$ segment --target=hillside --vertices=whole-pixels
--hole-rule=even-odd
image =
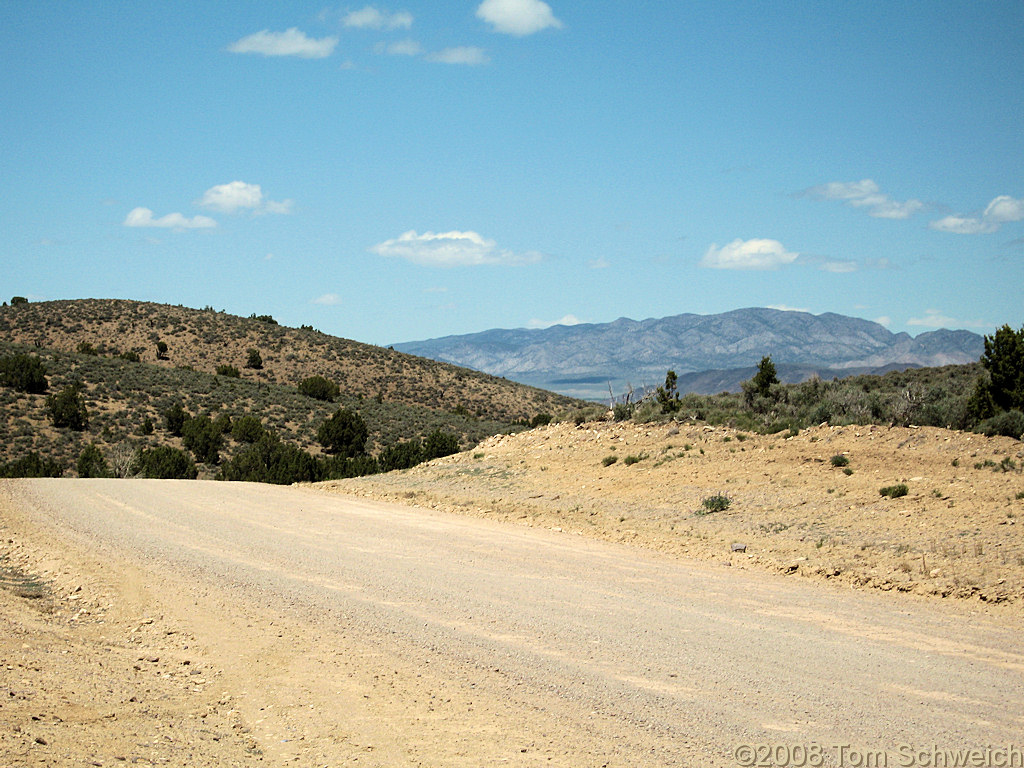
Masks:
[[[541,413],[563,414],[584,405],[571,399],[479,373],[319,333],[215,312],[127,301],[85,300],[22,305],[0,309],[0,356],[25,353],[39,357],[47,371],[50,394],[78,382],[90,417],[86,431],[53,428],[45,411],[46,394],[30,394],[0,386],[0,464],[34,452],[70,471],[84,447],[95,442],[109,462],[137,448],[183,444],[165,431],[163,413],[178,401],[189,414],[209,413],[212,418],[254,415],[285,441],[317,456],[322,450],[316,440],[317,427],[341,406],[357,411],[368,425],[370,453],[401,440],[420,438],[437,429],[456,435],[461,446],[470,446],[489,435],[510,430]],[[314,374],[339,382],[342,393],[336,402],[324,402],[299,394],[295,385]],[[249,349],[258,349],[264,366],[261,370],[245,369]],[[221,364],[239,369],[239,378],[214,373]],[[168,343],[167,359],[157,359],[157,340]],[[229,440],[222,455],[225,459],[241,448]],[[118,356],[128,351],[140,355],[138,363]],[[200,474],[210,477],[216,468],[206,467]]]
[[[630,383],[636,388],[659,383],[670,368],[676,371],[687,390],[708,394],[726,389],[735,390],[764,355],[771,355],[784,382],[800,382],[815,374],[823,378],[864,373],[880,373],[896,368],[939,366],[975,362],[983,351],[982,337],[971,332],[939,330],[912,337],[905,333],[894,334],[875,322],[829,313],[820,315],[752,307],[714,315],[687,314],[640,321],[623,318],[610,323],[552,327],[544,329],[491,330],[479,333],[397,344],[395,349],[472,368],[578,397],[597,400],[607,397],[609,382],[618,394]],[[711,371],[718,375],[688,379],[687,375]]]
[[[506,381],[475,371],[329,335],[310,329],[295,329],[260,320],[229,315],[222,312],[124,300],[89,299],[38,303],[0,308],[0,338],[9,342],[66,352],[78,352],[81,344],[88,344],[101,354],[138,353],[143,362],[167,368],[185,368],[213,374],[219,365],[237,366],[245,380],[293,387],[308,376],[321,375],[338,383],[343,394],[450,411],[463,408],[471,414],[504,421],[528,420],[539,412],[553,412],[576,405],[570,398]],[[246,370],[248,349],[259,350],[263,363],[263,370]],[[157,341],[168,344],[166,360],[157,358]]]

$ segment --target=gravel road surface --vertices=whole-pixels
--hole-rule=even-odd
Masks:
[[[124,568],[123,598],[195,639],[191,651],[217,670],[217,684],[232,695],[265,765],[556,765],[563,766],[786,765],[936,765],[952,750],[993,748],[983,765],[999,765],[999,749],[1024,748],[1024,652],[1020,620],[908,596],[854,592],[779,576],[680,560],[558,532],[526,528],[297,488],[233,483],[132,480],[22,480],[4,486],[5,503],[38,533],[58,536],[62,556]]]

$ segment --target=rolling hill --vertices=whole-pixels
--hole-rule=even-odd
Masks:
[[[182,441],[163,430],[163,412],[178,401],[189,414],[254,415],[287,442],[317,455],[321,450],[316,440],[317,426],[341,406],[358,411],[370,429],[370,452],[440,429],[456,435],[462,447],[472,445],[490,434],[509,431],[543,413],[563,414],[587,405],[573,399],[478,372],[320,333],[312,328],[295,329],[278,325],[269,317],[244,318],[213,311],[122,300],[73,300],[0,307],[0,357],[25,353],[39,358],[47,370],[50,394],[72,384],[79,384],[90,416],[86,431],[52,428],[44,410],[46,394],[31,394],[0,386],[0,464],[34,452],[70,468],[85,446],[95,442],[107,457],[123,449],[168,445],[179,447]],[[325,402],[301,395],[296,385],[315,374],[339,383],[342,392],[336,403]],[[263,368],[245,368],[251,349],[258,350]],[[216,375],[220,366],[234,367],[238,375]],[[167,344],[166,354],[158,355],[157,342]],[[226,456],[240,446],[227,445]]]

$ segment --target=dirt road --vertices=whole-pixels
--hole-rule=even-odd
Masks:
[[[50,594],[50,612],[23,606],[27,599],[4,594],[0,678],[0,765],[108,765],[131,761],[182,765],[585,766],[751,765],[743,745],[766,745],[752,754],[759,765],[853,765],[866,755],[896,765],[921,765],[943,750],[1024,747],[1024,658],[1019,619],[904,595],[862,593],[761,573],[686,561],[572,535],[299,489],[224,483],[104,480],[22,480],[0,484],[0,520],[8,570],[36,574]]]

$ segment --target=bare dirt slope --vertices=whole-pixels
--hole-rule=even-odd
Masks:
[[[686,424],[650,425],[603,422],[580,425],[559,424],[515,435],[491,437],[474,450],[402,472],[325,484],[332,489],[572,533],[740,567],[757,567],[853,585],[929,595],[971,598],[991,603],[1014,603],[1019,611],[1024,595],[1024,455],[1020,441],[933,428],[837,427],[823,425],[795,435],[747,435],[725,428]],[[703,499],[722,494],[732,500],[727,510],[704,515]],[[905,484],[909,493],[900,499],[881,496],[880,488]],[[732,552],[734,543],[746,551]]]
[[[901,594],[859,593],[758,571],[691,561],[576,536],[302,489],[205,482],[90,480],[19,480],[0,483],[0,551],[8,589],[0,591],[0,765],[59,765],[650,766],[747,764],[743,744],[818,745],[826,765],[849,764],[849,749],[884,751],[895,761],[901,744],[944,750],[1013,744],[1024,728],[1018,703],[1024,696],[1023,622],[1016,612]]]

